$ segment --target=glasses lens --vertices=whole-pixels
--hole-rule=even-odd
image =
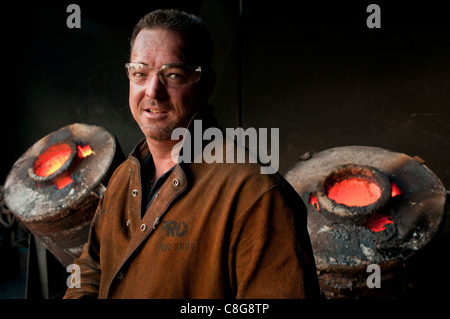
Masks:
[[[137,84],[143,85],[146,83],[147,79],[151,77],[152,74],[155,70],[143,64],[137,63],[129,63],[127,64],[126,65],[127,73],[130,80]]]
[[[197,82],[199,80],[201,72],[200,73],[200,68],[195,69],[195,70],[190,67],[182,65],[172,64],[168,64],[163,66],[160,72],[160,79],[166,86],[171,87],[180,87],[189,84]]]

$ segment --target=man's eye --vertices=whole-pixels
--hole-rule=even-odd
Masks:
[[[142,72],[133,72],[132,75],[133,77],[138,78],[142,78],[147,76],[147,74]]]
[[[171,67],[173,68],[166,69],[163,76],[167,79],[165,80],[175,83],[183,83],[187,81],[188,75],[186,71],[182,68],[176,67]]]
[[[184,76],[182,74],[178,73],[170,73],[168,76],[169,79],[174,80],[180,80],[184,78]]]

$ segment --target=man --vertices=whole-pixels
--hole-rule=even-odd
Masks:
[[[174,162],[171,153],[179,141],[171,139],[173,129],[181,127],[192,129],[193,120],[201,120],[204,129],[216,125],[207,101],[214,86],[214,75],[211,69],[211,41],[205,25],[198,17],[174,10],[158,10],[148,14],[137,23],[131,38],[131,62],[126,65],[130,83],[129,103],[132,114],[145,136],[123,164],[115,171],[100,202],[92,223],[89,238],[80,257],[73,262],[81,268],[81,288],[69,288],[64,298],[294,298],[317,297],[319,292],[313,255],[306,227],[306,208],[297,193],[279,174],[264,175],[260,173],[260,165],[250,163],[207,163],[203,161],[188,161]],[[186,154],[192,150],[190,145],[184,144],[179,154]],[[201,156],[194,148],[192,157]]]

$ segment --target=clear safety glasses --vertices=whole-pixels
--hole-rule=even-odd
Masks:
[[[177,88],[199,81],[202,71],[200,66],[197,67],[189,66],[182,64],[173,63],[169,64],[165,64],[160,67],[151,67],[143,63],[133,62],[125,64],[128,77],[133,82],[144,87],[156,72],[159,79],[166,87]]]

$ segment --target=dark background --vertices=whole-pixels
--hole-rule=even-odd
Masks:
[[[450,28],[448,13],[439,1],[332,1],[307,4],[297,1],[244,1],[240,16],[239,0],[153,1],[37,1],[11,3],[3,7],[4,16],[8,18],[3,27],[4,96],[8,96],[2,107],[2,159],[0,185],[4,181],[13,164],[27,149],[44,136],[62,127],[76,122],[99,125],[116,135],[126,155],[142,136],[128,109],[128,81],[124,69],[129,53],[128,38],[134,25],[141,16],[156,8],[180,8],[200,15],[209,24],[215,43],[215,68],[218,80],[216,90],[211,99],[222,127],[280,128],[280,173],[284,174],[296,164],[299,156],[307,151],[312,153],[338,146],[357,145],[376,146],[422,158],[449,190],[450,183]],[[369,29],[366,25],[366,8],[371,2],[381,6],[381,29]],[[81,6],[81,29],[69,29],[66,25],[67,7],[71,2]]]
[[[2,147],[1,184],[17,158],[39,139],[63,126],[76,122],[100,125],[116,135],[126,155],[142,136],[128,109],[128,82],[124,69],[129,53],[128,38],[134,25],[141,16],[155,8],[174,7],[198,14],[209,24],[215,43],[215,67],[218,81],[215,93],[210,100],[223,127],[280,128],[280,171],[283,175],[305,151],[316,152],[332,147],[348,145],[370,145],[421,157],[448,187],[450,183],[450,23],[445,10],[436,0],[413,4],[406,1],[335,1],[306,4],[283,0],[274,2],[244,1],[241,19],[239,13],[239,1],[202,0],[190,1],[75,1],[81,8],[81,29],[70,29],[66,26],[67,6],[74,1],[33,1],[7,5],[5,12],[10,18],[4,33],[12,39],[4,47],[4,72],[10,102],[3,106]],[[369,29],[366,25],[366,7],[372,2],[376,2],[381,8],[381,29]]]

